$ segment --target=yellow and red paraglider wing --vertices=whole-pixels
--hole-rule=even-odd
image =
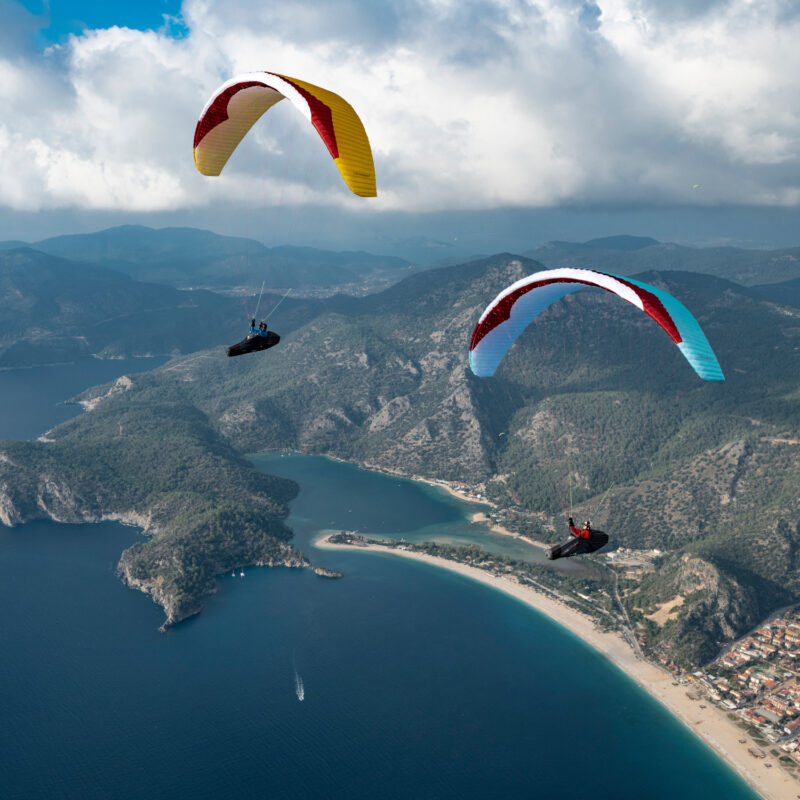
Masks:
[[[194,160],[197,170],[208,177],[219,175],[233,152],[252,126],[271,106],[284,99],[284,95],[264,83],[263,74],[250,76],[241,76],[225,83],[216,91],[204,108],[197,123],[194,138]]]
[[[350,104],[337,94],[303,81],[285,76],[279,76],[296,88],[307,102],[311,115],[311,121],[326,145],[348,187],[357,195],[366,197],[377,196],[376,183],[373,159],[367,134],[360,119]]]
[[[219,175],[236,147],[260,116],[282,99],[287,98],[312,123],[327,147],[348,187],[357,195],[367,197],[376,196],[375,172],[370,145],[362,123],[352,107],[337,94],[300,80],[268,72],[258,72],[239,76],[223,84],[206,104],[196,126],[194,142],[194,158],[197,169],[204,175]]]

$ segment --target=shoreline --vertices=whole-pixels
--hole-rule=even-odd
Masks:
[[[467,493],[461,492],[455,489],[446,482],[427,478],[420,476],[414,476],[410,480],[420,483],[439,488],[460,501],[497,508],[496,504],[489,500],[480,500],[471,496]]]
[[[476,523],[481,523],[487,526],[492,533],[518,539],[526,543],[543,550],[549,550],[551,546],[510,530],[499,524],[491,520],[482,512],[476,512],[471,515],[471,522]]]
[[[600,631],[593,620],[568,606],[506,576],[496,576],[484,570],[447,559],[413,551],[394,549],[376,545],[357,546],[333,544],[328,541],[328,533],[313,540],[313,546],[325,550],[345,549],[384,553],[421,562],[455,572],[506,593],[541,613],[568,630],[605,657],[621,670],[705,743],[733,770],[766,800],[786,800],[800,796],[800,784],[780,768],[779,762],[768,751],[765,759],[755,759],[747,750],[754,746],[749,736],[727,717],[726,713],[710,704],[701,710],[700,703],[687,697],[688,685],[673,686],[674,676],[648,661],[639,659],[620,634]],[[773,768],[764,767],[769,762]]]
[[[364,470],[388,476],[395,477],[415,483],[420,483],[443,490],[447,494],[459,501],[497,509],[498,505],[489,499],[480,500],[466,493],[453,488],[447,481],[424,477],[416,474],[412,475],[365,461],[350,461],[334,455],[325,454],[321,457],[340,463],[352,465]],[[470,521],[474,523],[482,523],[493,533],[518,539],[542,550],[549,550],[552,544],[544,543],[510,530],[496,522],[491,521],[484,512],[475,512],[470,515]],[[298,451],[285,451],[294,452],[299,455],[319,455]],[[265,452],[252,454],[257,456],[269,454]]]
[[[466,493],[455,489],[446,482],[428,478],[416,475],[409,477],[398,472],[389,474],[396,474],[414,482],[421,483],[443,490],[447,494],[460,501],[486,506],[497,509],[497,504],[487,499],[479,500]],[[549,550],[551,546],[516,532],[512,531],[500,524],[491,520],[484,512],[473,512],[470,518],[471,522],[485,524],[492,533],[518,539],[542,550]],[[364,465],[363,468],[375,471],[374,468]]]

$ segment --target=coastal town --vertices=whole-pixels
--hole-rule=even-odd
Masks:
[[[800,633],[800,613],[788,612],[760,626],[758,630],[741,640],[705,669],[689,671],[651,653],[645,654],[631,622],[602,590],[591,595],[572,582],[548,580],[545,567],[492,555],[474,545],[465,547],[397,539],[372,538],[356,531],[329,532],[315,542],[318,547],[346,547],[385,552],[445,567],[485,583],[514,596],[557,621],[607,657],[702,738],[744,778],[770,800],[800,797],[800,769],[797,744],[800,740],[794,720],[799,718],[800,675],[795,674],[794,659],[800,651],[794,638]],[[753,681],[760,687],[751,694],[736,695],[740,685],[737,672],[760,675]],[[727,659],[739,659],[742,653],[752,660],[736,669],[721,664]],[[622,554],[623,561],[647,561],[633,551]],[[786,714],[776,716],[785,706]]]
[[[473,546],[467,548],[371,539],[354,531],[342,531],[329,537],[330,543],[360,547],[380,546],[411,553],[424,553],[459,562],[525,586],[592,620],[598,630],[615,631],[623,636],[637,659],[648,662],[670,673],[673,687],[678,687],[698,710],[715,708],[740,730],[739,744],[753,764],[769,769],[778,765],[797,781],[800,798],[800,608],[785,609],[736,642],[719,644],[724,650],[714,661],[704,667],[690,671],[675,663],[663,649],[648,650],[646,629],[641,623],[631,621],[616,590],[598,587],[580,589],[570,581],[550,579],[532,564],[494,556]],[[488,513],[473,515],[484,520],[495,531],[529,539],[528,520],[532,520],[540,530],[553,526],[542,516],[498,507],[488,498],[485,486],[469,486],[459,482],[430,482],[446,489],[458,497],[482,504]],[[598,562],[623,581],[636,582],[652,571],[661,551],[618,547],[598,556]]]
[[[713,703],[726,711],[757,745],[749,750],[755,758],[765,758],[765,747],[793,774],[800,775],[800,610],[792,609],[761,624],[755,631],[733,644],[707,668],[690,673],[684,673],[664,655],[658,660],[676,675],[676,679],[687,687],[687,694],[693,701]]]

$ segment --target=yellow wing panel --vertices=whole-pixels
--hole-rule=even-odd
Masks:
[[[350,104],[337,94],[304,81],[279,74],[280,77],[308,93],[330,109],[335,140],[338,156],[334,160],[344,180],[353,193],[359,196],[368,197],[377,196],[374,164],[370,144],[362,122]],[[321,135],[326,138],[321,130]]]

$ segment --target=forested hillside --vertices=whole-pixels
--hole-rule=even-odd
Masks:
[[[726,618],[686,645],[687,659],[711,657],[717,640],[744,628],[776,605],[800,596],[794,553],[800,540],[800,426],[795,375],[800,374],[800,312],[764,300],[756,292],[716,278],[688,273],[649,273],[637,277],[665,288],[692,308],[715,348],[728,380],[720,384],[700,381],[665,334],[636,309],[601,292],[578,293],[558,303],[521,337],[493,379],[477,379],[468,372],[466,342],[484,303],[501,287],[538,267],[535,263],[507,255],[420,275],[339,313],[322,315],[298,330],[268,357],[227,365],[216,359],[190,359],[143,379],[139,392],[156,394],[177,381],[235,447],[250,451],[283,448],[329,454],[411,474],[483,482],[496,502],[543,515],[531,518],[530,530],[554,538],[548,520],[560,530],[569,505],[570,482],[576,515],[597,512],[595,523],[611,532],[617,545],[667,549],[665,576],[685,553],[702,560],[735,584],[748,601],[723,610],[705,596],[706,618]],[[684,640],[685,635],[676,625],[658,634]],[[662,596],[675,588],[664,582]]]
[[[797,380],[800,369],[800,310],[768,301],[757,292],[716,277],[685,272],[652,272],[636,276],[671,292],[691,309],[708,335],[727,377],[723,383],[701,382],[663,331],[636,309],[605,292],[583,291],[559,301],[522,335],[492,379],[477,379],[468,370],[467,348],[470,332],[486,303],[505,285],[542,267],[535,262],[508,254],[415,275],[377,295],[322,303],[275,348],[263,354],[227,360],[219,350],[180,358],[100,400],[105,430],[132,414],[143,421],[157,409],[167,430],[172,413],[178,438],[182,419],[203,418],[210,442],[224,442],[230,453],[280,449],[327,454],[400,472],[483,484],[497,504],[515,510],[522,529],[551,540],[559,536],[572,499],[575,516],[588,515],[620,545],[665,550],[654,577],[627,586],[626,601],[634,618],[679,594],[686,599],[677,618],[650,631],[652,647],[669,647],[674,658],[693,664],[715,656],[717,642],[741,632],[777,606],[800,598],[796,553],[800,538],[800,421]],[[70,423],[69,437],[96,436],[94,412]],[[90,465],[81,475],[82,486],[106,486],[107,474]],[[141,429],[125,426],[125,445],[136,448]],[[71,458],[66,446],[51,457]]]
[[[131,380],[121,377],[94,411],[58,426],[44,442],[0,442],[0,523],[13,525],[35,519],[75,522],[115,519],[140,526],[149,539],[131,546],[123,555],[118,568],[129,585],[149,593],[165,609],[167,625],[200,611],[203,597],[214,589],[214,576],[239,565],[256,563],[307,566],[308,560],[288,543],[293,533],[282,523],[288,512],[286,503],[297,491],[293,482],[255,472],[247,461],[216,436],[203,413],[169,395],[143,404],[130,394]]]

